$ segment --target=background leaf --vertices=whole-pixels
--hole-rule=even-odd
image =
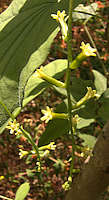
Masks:
[[[16,195],[15,200],[24,200],[24,199],[27,195],[30,189],[29,183],[25,182],[27,183],[23,183],[18,189],[16,193]]]
[[[79,137],[84,140],[82,143],[83,146],[88,147],[92,149],[93,149],[94,146],[96,142],[96,138],[93,136],[87,134],[83,134],[79,133]]]
[[[84,94],[85,95],[87,91],[87,87],[91,87],[94,88],[94,85],[92,81],[88,80],[84,80],[80,78],[73,77],[71,83],[72,81],[71,89],[71,93],[73,97],[76,101],[79,101],[83,96],[84,98]]]
[[[101,95],[104,91],[105,93],[105,91],[107,88],[107,81],[106,77],[99,72],[95,70],[92,70],[94,77],[94,84],[96,88],[97,94]]]
[[[88,126],[96,120],[92,119],[89,119],[79,118],[79,120],[77,124],[77,129],[80,129]]]
[[[98,4],[96,3],[91,3],[90,5],[86,6],[82,5],[84,4],[79,4],[74,10],[77,12],[73,12],[72,16],[74,21],[81,20],[89,20],[91,17],[96,16],[97,12],[96,12],[98,8]],[[86,13],[90,13],[88,14],[84,14]],[[82,13],[83,11],[84,13]],[[81,12],[78,12],[79,11]]]

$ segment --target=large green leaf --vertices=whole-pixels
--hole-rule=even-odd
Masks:
[[[16,195],[15,200],[24,200],[28,193],[30,189],[29,183],[25,182],[27,183],[23,183],[18,189],[16,193]]]
[[[43,79],[36,78],[35,73],[33,73],[33,74],[28,81],[26,86],[25,89],[24,98],[22,106],[25,107],[25,105],[29,102],[34,98],[41,94],[47,87],[51,86],[50,84],[45,81],[41,80]],[[57,79],[62,77],[66,68],[67,64],[67,60],[65,59],[58,59],[54,61],[45,66],[44,65],[43,71],[47,74],[52,77],[57,78]],[[21,111],[21,107],[19,107],[14,110],[13,115],[15,118]],[[0,133],[2,133],[6,126],[8,122],[9,121],[5,122],[2,126],[1,128],[0,126]]]
[[[16,1],[18,0],[13,0],[11,5],[0,17],[0,31],[1,29],[0,36],[0,101],[4,102],[4,103],[8,108],[11,112],[16,108],[21,106],[24,96],[26,84],[31,75],[37,67],[41,65],[44,61],[49,52],[50,46],[59,29],[56,29],[57,23],[51,17],[51,13],[56,13],[58,9],[62,10],[64,9],[67,13],[68,7],[68,1],[64,0],[58,4],[56,0],[52,0],[52,2],[49,0],[22,0]],[[2,126],[4,122],[9,118],[3,108],[0,105],[0,126]],[[78,1],[74,0],[74,7],[80,3],[85,1]]]

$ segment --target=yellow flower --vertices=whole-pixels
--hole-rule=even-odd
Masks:
[[[41,111],[44,115],[45,116],[41,117],[41,120],[46,122],[44,123],[48,123],[49,120],[52,120],[53,116],[52,111],[53,109],[48,107],[47,105],[46,110],[41,110]]]
[[[56,146],[54,142],[51,142],[48,146],[47,144],[47,148],[50,150],[55,150]]]
[[[85,96],[87,97],[87,101],[88,100],[91,98],[95,97],[96,95],[96,90],[92,90],[92,88],[91,87],[87,87],[87,91],[88,90]]]
[[[40,162],[36,162],[37,167],[37,171],[40,172],[41,172],[41,163]]]
[[[65,19],[66,14],[64,9],[61,13],[60,10],[58,10],[57,12],[57,16],[56,14],[51,14],[51,17],[54,19],[60,24],[61,27],[62,37],[64,41],[67,37],[67,35],[68,27],[66,21],[67,18]]]
[[[25,151],[21,149],[19,149],[20,153],[19,151],[20,160],[21,159],[25,156],[28,155],[28,151]]]
[[[51,14],[51,16],[52,18],[58,20],[56,21],[61,22],[63,20],[64,20],[65,15],[66,17],[65,11],[64,9],[61,13],[59,9],[57,12],[57,16],[56,14]]]
[[[49,150],[44,150],[46,151],[41,151],[40,153],[40,157],[42,158],[45,157],[49,157],[47,156],[51,153],[50,152]]]
[[[4,176],[0,176],[0,181],[4,179],[5,177]]]
[[[14,121],[10,121],[8,122],[8,126],[6,128],[10,130],[10,134],[14,134],[17,135],[22,133],[20,129],[19,128],[19,122],[18,124],[15,118]]]
[[[97,55],[93,52],[96,52],[96,49],[91,47],[89,43],[85,44],[86,43],[82,42],[80,48],[82,49],[82,53],[86,56],[88,57],[89,56],[95,56]]]

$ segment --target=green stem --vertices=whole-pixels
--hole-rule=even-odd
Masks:
[[[70,170],[70,175],[72,178],[72,170],[74,167],[74,153],[75,145],[73,132],[72,127],[73,127],[72,120],[72,106],[70,92],[70,82],[71,72],[70,65],[72,62],[72,20],[73,4],[73,0],[69,0],[69,12],[68,27],[67,43],[68,53],[68,64],[66,74],[66,86],[67,94],[68,106],[68,110],[69,126],[69,131],[72,137],[72,158]]]
[[[90,41],[91,42],[93,47],[96,49],[96,53],[100,62],[104,72],[105,76],[107,77],[109,73],[108,72],[104,64],[101,59],[101,57],[98,51],[94,41],[89,31],[88,30],[87,25],[86,27],[86,22],[84,22],[84,28]]]
[[[20,128],[22,132],[25,137],[26,139],[27,137],[27,139],[32,146],[36,153],[38,157],[40,164],[41,167],[41,161],[39,151],[37,146],[32,138],[30,134],[21,127]]]

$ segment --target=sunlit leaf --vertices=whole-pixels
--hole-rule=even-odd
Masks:
[[[29,183],[25,182],[27,183],[23,183],[18,189],[16,193],[16,195],[15,200],[24,200],[28,193],[30,189]]]
[[[74,11],[72,15],[73,16],[73,20],[75,21],[80,20],[89,20],[91,17],[96,16],[98,7],[98,4],[97,3],[93,3],[87,6],[82,5],[84,4],[80,4],[74,9],[75,13]]]

